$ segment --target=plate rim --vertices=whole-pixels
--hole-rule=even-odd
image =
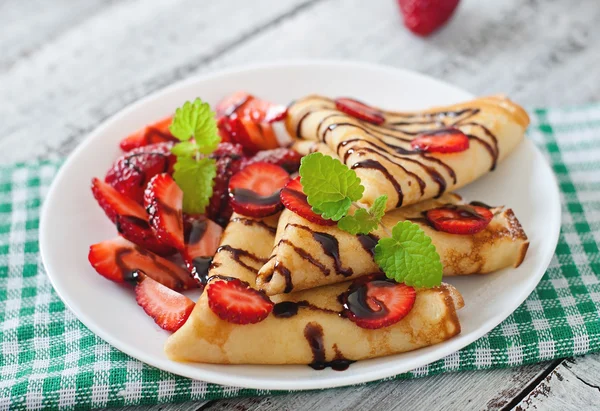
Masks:
[[[455,338],[445,341],[435,354],[435,358],[422,361],[415,359],[410,367],[397,367],[396,371],[384,367],[382,372],[377,369],[354,375],[345,375],[341,372],[339,377],[325,381],[308,379],[301,385],[292,381],[270,381],[213,370],[203,369],[201,378],[194,376],[178,363],[164,358],[156,358],[141,351],[132,350],[129,344],[121,341],[110,332],[106,332],[82,311],[73,308],[74,300],[70,299],[56,283],[55,278],[48,268],[49,252],[46,238],[48,234],[47,227],[49,202],[67,174],[67,170],[79,155],[93,140],[113,123],[128,115],[139,107],[154,99],[161,94],[165,94],[205,80],[214,80],[238,73],[277,68],[325,67],[342,69],[350,67],[369,70],[386,71],[396,75],[413,76],[464,93],[472,94],[457,86],[415,71],[380,64],[343,60],[302,60],[302,59],[244,65],[222,70],[217,70],[183,79],[153,92],[126,106],[103,121],[88,134],[69,155],[56,174],[46,194],[40,214],[39,239],[41,259],[47,276],[57,294],[71,312],[91,331],[116,349],[153,367],[184,377],[221,385],[253,389],[284,390],[292,390],[296,391],[347,386],[391,377],[427,365],[463,348],[482,337],[511,315],[528,297],[538,284],[546,271],[554,255],[554,251],[543,259],[536,274],[531,280],[531,287],[517,299],[512,300],[507,315],[497,315],[489,319],[466,339]],[[547,160],[535,144],[526,138],[522,144],[529,144],[536,155],[552,177],[552,182],[548,182],[553,188],[551,195],[556,198],[559,206],[554,208],[554,215],[552,221],[557,221],[557,228],[549,240],[553,250],[557,247],[562,221],[560,194],[557,179]]]

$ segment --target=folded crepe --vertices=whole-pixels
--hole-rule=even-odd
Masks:
[[[527,113],[519,106],[506,98],[498,96],[476,99],[468,102],[416,112],[393,112],[380,110],[385,121],[379,125],[357,119],[338,110],[334,101],[323,96],[309,96],[295,102],[289,107],[286,127],[290,135],[299,140],[308,140],[322,142],[349,167],[354,168],[365,187],[362,202],[371,205],[376,198],[384,194],[388,195],[387,209],[391,209],[420,202],[466,185],[491,170],[513,150],[522,140],[529,121]],[[438,133],[450,127],[458,129],[469,138],[470,144],[467,150],[456,153],[426,153],[411,148],[411,140],[424,133]]]
[[[275,243],[270,260],[260,270],[256,281],[257,287],[270,295],[302,290],[349,280],[375,272],[379,269],[373,258],[373,250],[379,238],[387,236],[386,232],[380,227],[369,235],[353,235],[333,226],[323,226],[312,223],[286,208],[282,213],[279,221]],[[447,193],[436,199],[427,200],[418,204],[390,211],[382,218],[382,225],[390,229],[400,221],[408,220],[418,224],[431,239],[441,259],[444,276],[451,276],[489,273],[509,266],[518,267],[524,259],[529,243],[526,235],[512,210],[501,207],[489,207],[494,217],[484,230],[472,235],[459,235],[438,231],[430,225],[423,215],[424,211],[450,204],[457,205],[464,203],[458,194]]]
[[[408,315],[395,324],[379,329],[364,329],[340,315],[343,308],[338,297],[350,287],[351,281],[295,293],[270,297],[276,304],[271,314],[264,320],[255,324],[237,325],[223,320],[211,310],[208,304],[208,294],[205,289],[186,323],[168,339],[165,348],[166,355],[173,360],[180,361],[226,364],[310,364],[317,369],[325,366],[344,367],[353,361],[409,351],[447,340],[460,332],[460,325],[456,311],[464,305],[462,297],[454,287],[444,284],[435,288],[417,290],[414,306]],[[208,288],[218,281],[228,281],[227,277],[240,278],[253,286],[256,271],[262,261],[268,259],[275,237],[276,216],[265,219],[251,219],[234,214],[224,233],[220,250],[216,255],[209,273]]]

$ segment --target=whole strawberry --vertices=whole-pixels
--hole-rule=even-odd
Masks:
[[[421,36],[427,36],[445,24],[453,14],[460,0],[397,0],[404,18],[404,23],[406,27],[414,33]]]

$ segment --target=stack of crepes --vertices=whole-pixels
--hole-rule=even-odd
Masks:
[[[260,219],[234,214],[222,237],[221,245],[210,268],[208,284],[186,323],[168,339],[165,350],[168,356],[177,361],[229,364],[309,364],[316,368],[327,366],[342,368],[353,361],[410,351],[444,341],[460,333],[459,310],[465,304],[458,290],[447,284],[432,288],[415,289],[416,297],[409,313],[399,321],[383,327],[370,327],[343,314],[350,309],[357,316],[377,318],[392,309],[369,299],[369,286],[385,288],[388,283],[374,260],[374,248],[378,240],[389,235],[389,231],[380,228],[367,235],[353,235],[334,226],[316,224],[285,208],[281,213]],[[512,209],[473,201],[468,205],[452,191],[471,182],[492,170],[523,140],[530,119],[522,108],[504,97],[479,98],[465,103],[415,112],[392,112],[364,106],[354,115],[331,99],[319,96],[309,96],[293,103],[288,109],[287,130],[294,139],[294,148],[303,155],[319,152],[337,159],[356,172],[365,188],[361,203],[369,207],[379,195],[387,195],[387,211],[381,225],[391,227],[402,221],[414,222],[430,237],[440,257],[444,276],[483,274],[522,264],[528,247],[527,237]],[[254,324],[237,324],[223,320],[210,309],[206,291],[220,281],[233,278],[240,279],[269,296],[276,305],[266,318]],[[428,210],[442,207],[469,213],[474,207],[489,210],[493,216],[485,228],[474,234],[455,234],[439,230],[424,217]],[[468,137],[468,149],[452,153],[417,151],[412,143],[416,137],[446,135],[459,132]]]

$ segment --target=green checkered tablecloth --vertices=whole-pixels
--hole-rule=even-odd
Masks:
[[[60,161],[0,166],[0,409],[81,409],[213,399],[238,396],[266,395],[272,392],[226,387],[179,377],[150,367],[121,353],[93,334],[67,309],[52,289],[41,262],[38,247],[39,210]],[[509,318],[484,337],[460,351],[429,365],[392,379],[402,379],[426,376],[450,371],[473,370],[515,366],[600,351],[600,255],[598,249],[600,236],[600,105],[566,109],[541,109],[533,111],[529,135],[546,154],[558,178],[562,195],[563,223],[558,247],[546,274],[534,292]]]

